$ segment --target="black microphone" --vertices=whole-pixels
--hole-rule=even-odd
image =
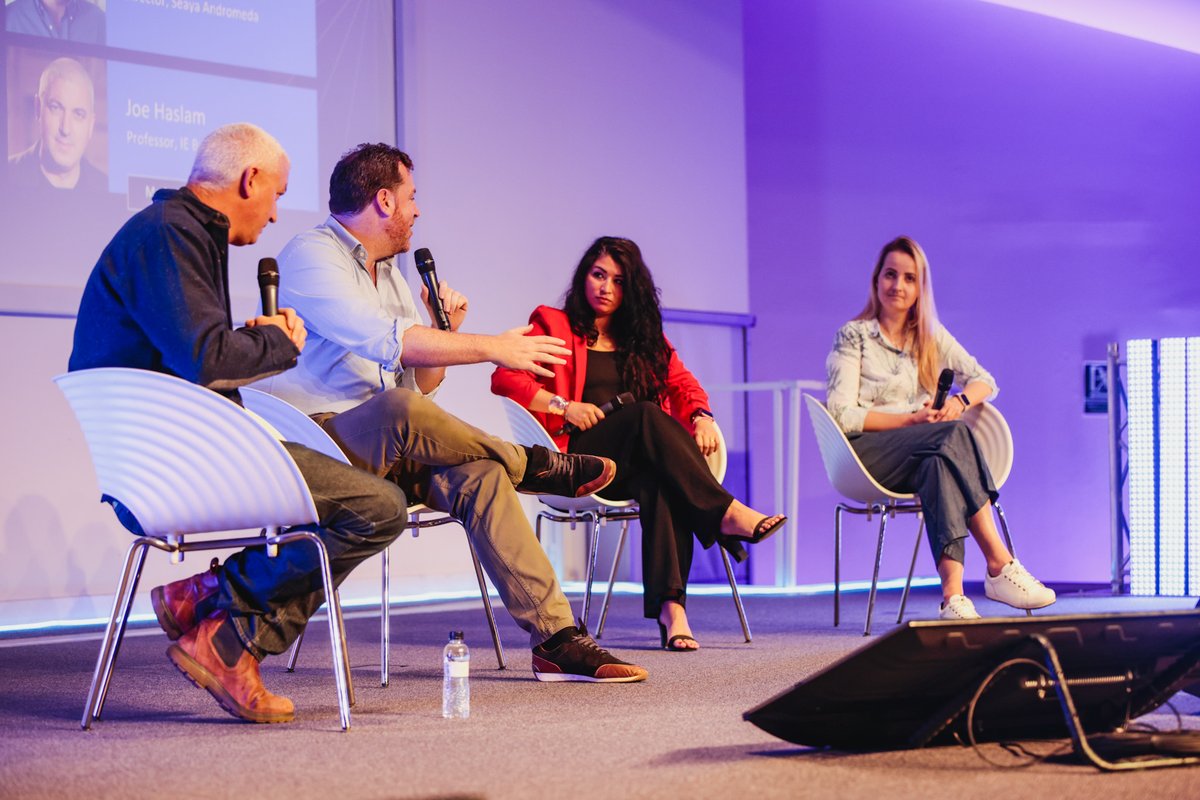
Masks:
[[[418,271],[427,290],[430,304],[437,327],[442,330],[450,330],[450,322],[440,299],[434,260],[428,248],[420,248],[414,252],[414,257]]]
[[[954,379],[954,371],[948,368],[941,371],[938,381],[936,394],[932,406],[933,410],[938,410],[943,407]]]
[[[630,393],[626,392],[620,394],[604,404],[599,408],[606,416],[615,409],[635,403],[635,397]],[[568,422],[562,426],[560,433],[569,436],[578,430],[574,424]]]
[[[258,282],[260,287],[262,304],[262,315],[267,316],[276,316],[278,312],[278,294],[279,276],[276,259],[272,258],[261,258],[258,265]]]

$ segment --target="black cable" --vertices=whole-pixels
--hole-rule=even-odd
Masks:
[[[1028,767],[1071,749],[1071,743],[1059,744],[1046,753],[1037,753],[1017,742],[996,742],[999,746],[1012,754],[1024,756],[1028,759],[1020,763],[1003,763],[989,758],[976,740],[974,732],[974,718],[977,705],[984,692],[999,674],[1016,665],[1032,666],[1048,678],[1052,675],[1045,666],[1035,660],[1027,658],[1014,658],[1000,664],[987,675],[976,690],[967,707],[967,733],[969,744],[978,756],[991,766],[1008,769]]]

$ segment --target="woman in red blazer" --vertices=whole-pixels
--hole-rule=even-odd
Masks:
[[[778,529],[786,519],[782,515],[764,516],[735,499],[713,477],[703,457],[716,450],[718,441],[706,394],[664,336],[657,289],[634,241],[604,236],[593,243],[578,264],[561,310],[540,305],[531,315],[532,335],[547,334],[567,341],[573,352],[566,364],[554,366],[553,378],[540,378],[529,372],[498,367],[492,378],[492,392],[510,398],[530,409],[564,451],[608,456],[617,462],[617,477],[604,494],[611,498],[634,498],[639,505],[642,530],[644,605],[645,617],[657,619],[663,648],[688,652],[699,648],[685,616],[686,588],[693,555],[693,534],[706,549],[718,542],[738,551],[742,542],[757,543]],[[606,413],[600,407],[626,391],[637,401]],[[577,430],[569,435],[561,429],[568,422]]]

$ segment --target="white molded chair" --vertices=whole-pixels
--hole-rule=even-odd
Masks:
[[[621,531],[610,572],[607,590],[595,638],[601,638],[606,619],[621,554],[627,538],[629,522],[638,518],[639,510],[634,500],[609,500],[596,494],[578,498],[540,494],[539,499],[549,510],[542,509],[537,515],[536,530],[540,541],[542,519],[574,525],[582,519],[587,530],[589,551],[583,617],[584,626],[588,625],[594,576],[598,556],[599,526],[611,521],[621,521]],[[541,445],[557,453],[560,449],[547,431],[527,409],[509,398],[500,398],[513,433],[513,442],[527,446]],[[746,643],[752,642],[752,637],[745,614],[728,552],[718,545],[731,589],[732,596]],[[725,440],[718,425],[719,448],[705,460],[719,482],[724,479],[728,464]]]
[[[322,427],[302,411],[274,395],[252,388],[241,388],[240,393],[245,407],[265,420],[289,441],[304,445],[344,463],[350,463],[341,449]],[[381,551],[381,607],[380,616],[381,686],[388,687],[390,679],[390,547]],[[467,539],[496,655],[499,669],[505,669],[504,655],[483,570],[473,543],[468,535]],[[408,506],[409,523],[407,527],[415,539],[422,529],[459,522],[452,516],[435,511],[422,504]],[[303,637],[303,633],[297,640],[289,656],[287,670],[294,671]]]
[[[897,620],[902,620],[924,526],[920,505],[916,495],[891,491],[879,484],[865,468],[844,433],[823,404],[807,393],[805,399],[828,479],[838,492],[859,505],[839,503],[835,511],[835,562],[834,625],[840,624],[840,569],[842,534],[841,519],[843,512],[867,516],[868,522],[873,514],[881,515],[864,635],[869,635],[874,609],[883,546],[888,518],[900,514],[917,514],[919,521],[915,545]],[[1007,422],[995,406],[985,402],[972,405],[961,418],[970,426],[992,475],[995,487],[999,489],[1010,475],[1013,461],[1013,442]],[[994,504],[1008,548],[1015,553],[1002,507],[998,502]]]
[[[324,545],[316,533],[301,530],[281,531],[285,527],[317,523],[314,501],[296,464],[279,441],[242,408],[210,390],[166,374],[128,368],[98,368],[64,374],[54,378],[79,421],[90,450],[103,500],[132,516],[127,527],[140,528],[128,550],[99,653],[81,724],[85,730],[101,715],[149,546],[169,554],[173,563],[181,562],[186,552],[262,546],[273,556],[282,543],[309,541],[319,550],[323,585],[330,608],[329,625],[342,730],[350,728],[351,688],[341,610]],[[194,539],[195,534],[263,529],[261,535]]]

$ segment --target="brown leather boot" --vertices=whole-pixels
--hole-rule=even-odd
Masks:
[[[154,588],[151,592],[151,601],[158,623],[172,641],[176,640],[197,626],[197,606],[203,601],[214,595],[218,590],[218,561],[214,558],[211,563],[209,569],[185,579]]]
[[[292,722],[294,718],[294,705],[290,699],[270,693],[262,683],[258,661],[240,642],[232,630],[221,630],[228,620],[226,611],[219,611],[203,620],[167,649],[167,655],[177,668],[197,686],[208,691],[223,709],[235,717],[251,722],[264,723]],[[234,666],[229,666],[221,654],[220,650],[238,650]],[[219,645],[217,637],[224,639]]]

